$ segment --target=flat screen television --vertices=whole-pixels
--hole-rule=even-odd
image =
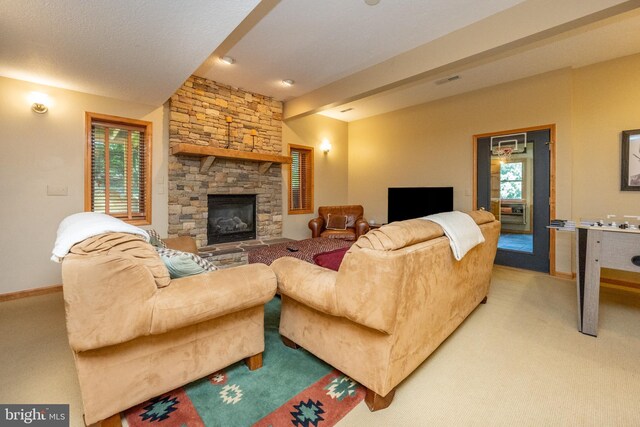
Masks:
[[[453,187],[400,187],[398,188],[388,188],[388,222],[417,218],[436,213],[453,211]]]

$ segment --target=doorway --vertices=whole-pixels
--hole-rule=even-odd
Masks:
[[[552,170],[555,129],[552,125],[494,133],[474,136],[474,150],[476,171],[474,179],[475,199],[475,207],[491,211],[502,224],[495,264],[545,272],[554,272],[555,266],[551,259],[555,235],[547,228],[554,213],[554,184],[552,178]]]

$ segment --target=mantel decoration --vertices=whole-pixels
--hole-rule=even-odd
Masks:
[[[225,147],[223,147],[227,149],[230,147],[231,133],[231,124],[233,120],[231,116],[226,116],[225,120],[227,124],[227,143]]]
[[[255,151],[255,141],[257,134],[257,130],[255,129],[251,129],[250,134],[252,138],[252,146],[251,150],[252,152]]]
[[[628,130],[622,132],[621,165],[621,191],[640,191],[640,129]]]

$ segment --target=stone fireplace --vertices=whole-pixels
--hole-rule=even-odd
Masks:
[[[276,239],[282,237],[282,184],[282,165],[274,163],[265,166],[258,162],[245,160],[241,158],[197,157],[186,155],[173,155],[170,150],[168,183],[169,193],[169,216],[168,233],[170,237],[181,236],[193,236],[199,248],[238,239],[245,240]],[[191,76],[171,98],[169,110],[169,135],[170,149],[180,144],[222,148],[240,153],[247,152],[278,155],[282,155],[282,103],[271,98],[227,86],[196,76]],[[211,225],[211,204],[210,199],[211,195],[228,197],[234,204],[241,196],[251,196],[255,201],[252,208],[229,207],[231,217],[217,222],[218,229]],[[254,230],[246,234],[229,232],[234,217],[238,217],[247,227],[240,223],[236,229],[246,232],[252,220]],[[252,136],[252,130],[256,130],[255,142]]]
[[[207,231],[208,245],[247,240],[252,240],[256,238],[256,195],[220,195],[210,194],[208,197],[208,214]]]

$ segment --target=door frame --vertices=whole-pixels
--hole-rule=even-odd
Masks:
[[[472,139],[473,151],[473,170],[472,205],[474,210],[477,209],[477,159],[478,155],[477,150],[477,143],[478,139],[505,134],[521,133],[549,129],[550,133],[549,150],[549,176],[549,211],[550,219],[556,218],[556,124],[549,124],[523,128],[506,130],[473,135]],[[556,229],[550,229],[549,242],[549,274],[553,276],[557,276],[556,267]]]

